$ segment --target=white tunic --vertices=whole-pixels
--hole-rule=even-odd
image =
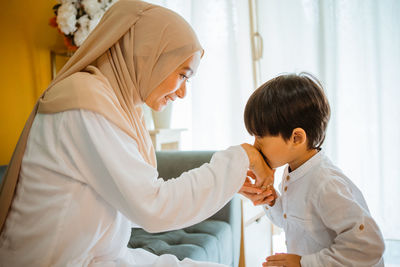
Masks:
[[[366,203],[359,189],[336,167],[332,163],[325,154],[321,151],[295,170],[289,173],[286,167],[282,181],[279,186],[281,193],[273,207],[264,206],[267,215],[275,224],[284,229],[285,233],[288,253],[302,255],[301,263],[302,267],[333,266],[383,266],[383,259],[384,243],[382,235],[377,225],[371,216]]]
[[[185,227],[199,222],[214,214],[230,200],[243,184],[249,164],[246,152],[238,145],[223,151],[215,153],[210,163],[188,172],[183,173],[180,177],[166,181],[158,178],[157,170],[145,162],[138,151],[137,144],[126,134],[99,114],[82,110],[74,110],[53,114],[38,114],[32,126],[22,164],[20,176],[15,197],[0,239],[0,266],[211,266],[222,266],[218,264],[200,263],[187,259],[181,262],[173,255],[164,255],[159,257],[141,249],[127,249],[132,224],[138,225],[150,232],[166,231]]]

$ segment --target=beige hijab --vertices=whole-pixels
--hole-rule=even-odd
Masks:
[[[12,202],[19,175],[22,160],[31,126],[37,113],[55,113],[75,109],[86,109],[100,114],[116,125],[136,141],[140,152],[146,162],[156,167],[155,155],[149,134],[145,127],[141,105],[149,95],[165,78],[194,53],[202,49],[194,32],[188,23],[181,17],[172,11],[162,7],[139,1],[129,0],[120,0],[107,11],[98,25],[62,69],[54,80],[38,100],[24,128],[16,147],[2,183],[0,199],[0,232],[2,229]]]

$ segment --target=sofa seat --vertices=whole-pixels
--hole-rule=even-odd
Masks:
[[[182,260],[187,257],[199,261],[209,261],[224,264],[229,266],[233,266],[232,230],[230,225],[226,222],[215,220],[207,220],[195,225],[179,230],[172,231],[156,234],[151,234],[139,228],[132,229],[132,234],[128,246],[132,248],[142,248],[157,255],[168,254],[176,255],[178,259]]]

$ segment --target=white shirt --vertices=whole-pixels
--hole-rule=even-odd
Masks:
[[[336,167],[332,163],[324,153],[320,151],[297,169],[289,173],[286,167],[282,181],[279,186],[281,193],[273,207],[264,206],[266,213],[273,223],[284,229],[285,233],[288,253],[295,254],[302,256],[301,263],[302,267],[311,266],[383,266],[383,259],[384,243],[382,235],[377,225],[371,216],[366,203],[359,189]]]
[[[209,217],[225,205],[241,187],[244,181],[249,163],[246,152],[238,145],[223,151],[215,153],[211,162],[191,171],[183,173],[180,177],[166,181],[158,178],[157,170],[143,160],[135,142],[126,134],[99,114],[82,110],[73,110],[54,114],[38,114],[33,122],[23,160],[15,197],[3,231],[0,237],[0,266],[222,266],[218,264],[200,263],[187,259],[181,262],[173,255],[165,255],[158,257],[141,249],[127,249],[132,224],[138,225],[150,232],[166,231],[185,227],[199,222]]]

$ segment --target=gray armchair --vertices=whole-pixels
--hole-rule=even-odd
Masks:
[[[1,182],[3,177],[5,173],[7,166],[8,165],[1,165],[0,168],[0,184]]]
[[[128,246],[132,248],[143,248],[157,255],[168,254],[175,254],[179,259],[190,258],[194,260],[215,262],[230,266],[237,267],[239,263],[241,232],[241,211],[240,198],[236,196],[229,202],[218,212],[210,218],[193,226],[178,230],[160,233],[148,233],[142,229],[138,228],[132,229],[131,237]],[[159,175],[165,179],[179,176],[185,171],[199,167],[204,163],[209,162],[214,152],[210,151],[168,151],[157,152],[157,159]],[[0,166],[0,182],[7,166]]]
[[[241,206],[239,196],[236,196],[229,202],[218,212],[208,219],[195,225],[179,230],[172,231],[154,234],[148,233],[142,229],[134,228],[128,246],[134,248],[143,248],[157,255],[168,254],[174,254],[181,260],[187,257],[195,260],[216,262],[230,266],[237,267],[239,263],[241,232]],[[203,164],[209,162],[214,152],[212,151],[160,151],[156,152],[159,176],[165,179],[178,177],[184,172],[199,167]]]

